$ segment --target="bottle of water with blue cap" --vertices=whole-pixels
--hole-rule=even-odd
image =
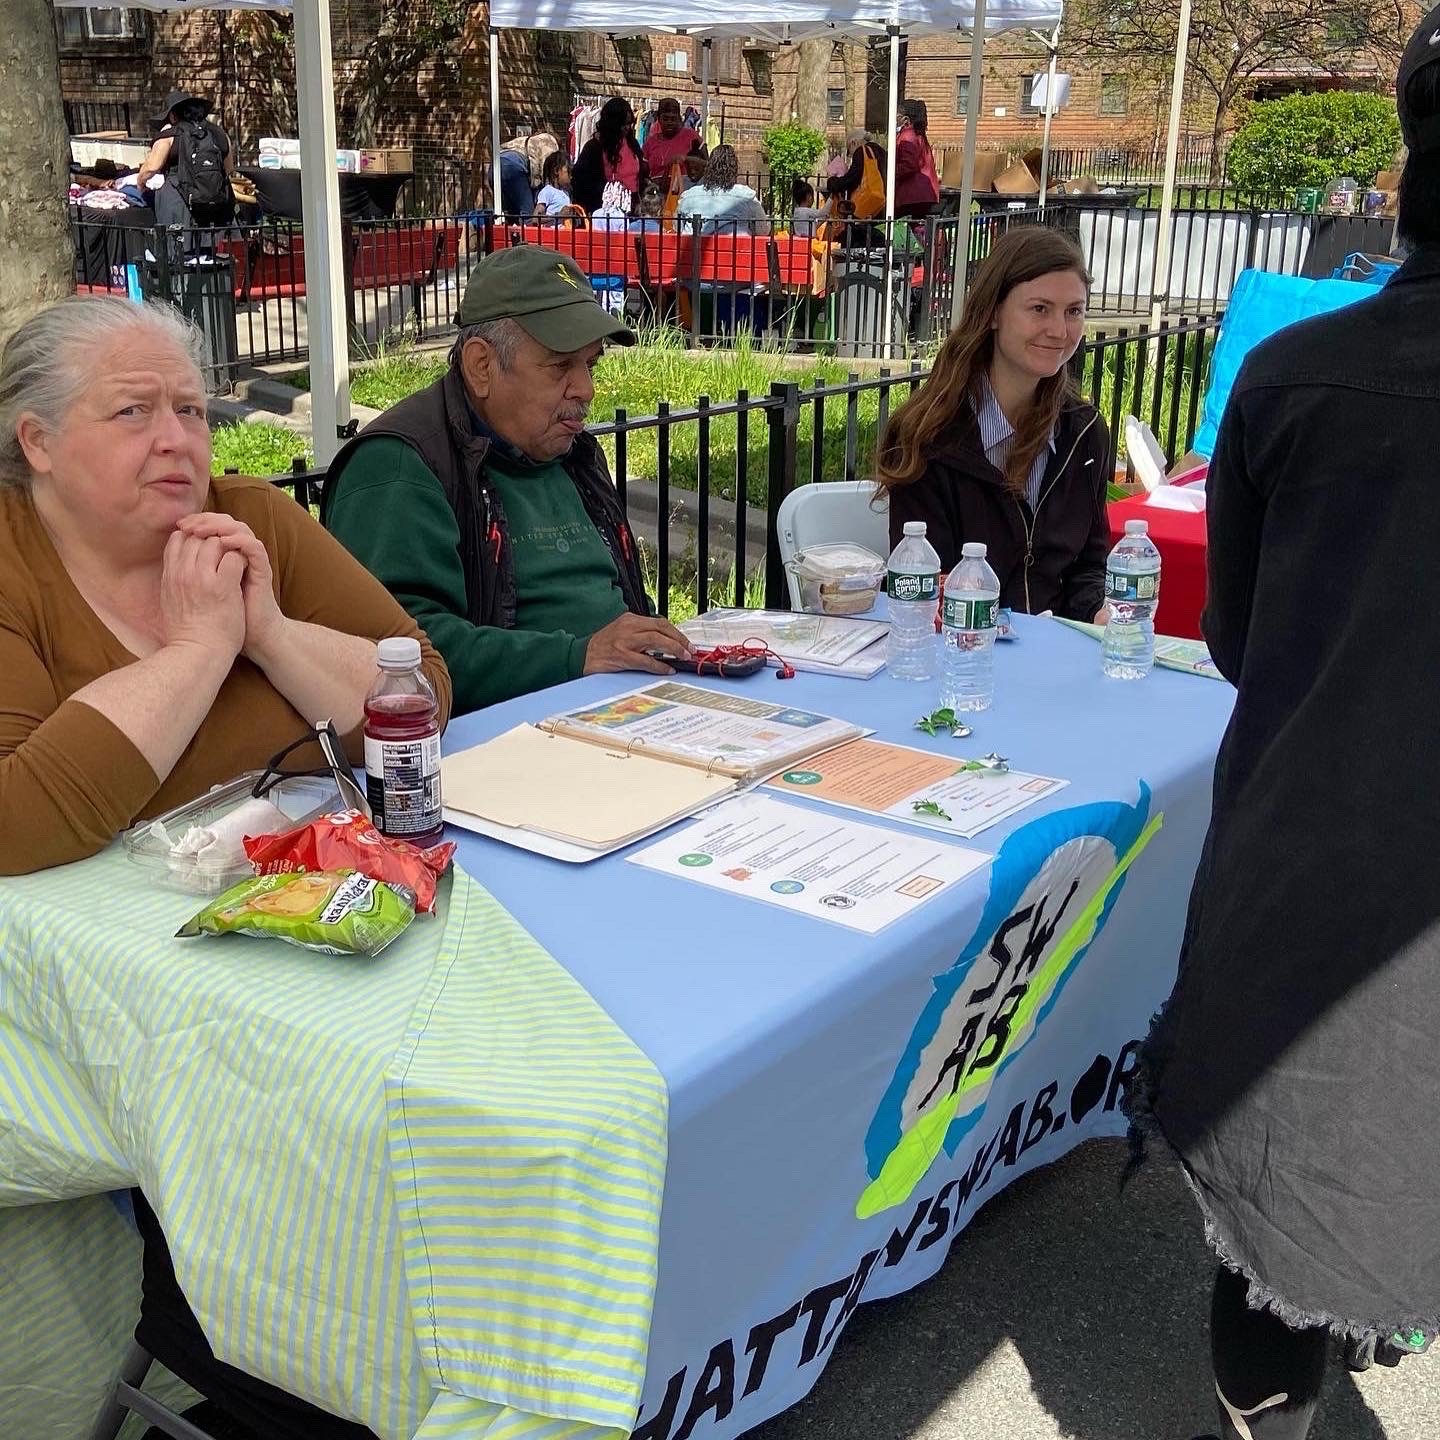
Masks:
[[[1159,598],[1161,561],[1160,553],[1148,535],[1148,523],[1142,519],[1126,520],[1125,534],[1107,559],[1106,598],[1110,610],[1102,645],[1103,672],[1111,678],[1131,680],[1146,677],[1153,667],[1155,639],[1154,617]]]
[[[939,592],[940,558],[926,538],[926,524],[922,521],[907,521],[903,528],[903,538],[892,552],[887,565],[887,595],[888,607],[887,667],[891,676],[901,680],[928,681],[935,677],[937,657],[936,618]]]

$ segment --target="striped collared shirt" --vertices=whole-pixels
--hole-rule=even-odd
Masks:
[[[1015,431],[996,398],[987,376],[982,375],[978,400],[975,406],[982,447],[989,462],[1004,473]],[[1032,511],[1036,508],[1050,455],[1055,452],[1055,436],[1053,427],[1046,444],[1036,456],[1027,479],[1026,496]]]

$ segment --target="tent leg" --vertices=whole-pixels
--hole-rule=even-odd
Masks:
[[[1191,0],[1181,0],[1172,84],[1163,190],[1156,249],[1156,263],[1149,329],[1158,330],[1170,288],[1170,272],[1172,253],[1172,229],[1180,127],[1182,118],[1186,61],[1191,22]]]
[[[712,46],[712,40],[707,38],[702,41],[701,52],[701,72],[702,94],[700,110],[701,114],[701,139],[705,141],[705,133],[708,126],[710,109],[710,81]]]
[[[1042,145],[1040,184],[1038,207],[1043,213],[1049,184],[1049,173],[1051,130],[1055,107],[1055,92],[1058,54],[1058,25],[1048,42],[1050,54],[1046,95],[1046,109]]]
[[[892,299],[893,262],[896,230],[896,168],[899,94],[899,54],[900,32],[897,25],[889,26],[889,102],[888,162],[886,180],[886,233],[884,284],[882,295],[883,315],[883,355],[886,360],[892,358],[894,307]]]
[[[969,85],[960,208],[955,247],[951,329],[957,326],[963,317],[968,283],[968,264],[971,232],[970,211],[974,190],[974,172],[980,98],[983,79],[983,52],[985,32],[985,0],[975,0],[971,47]]]
[[[499,69],[499,31],[492,27],[488,30],[489,55],[490,114],[492,145],[492,208],[497,216],[503,214],[501,168],[501,146],[502,142],[500,112]]]
[[[313,442],[317,467],[327,465],[337,452],[341,430],[350,420],[348,340],[336,154],[337,150],[329,0],[297,0],[293,12],[301,154],[302,215],[306,240],[304,258],[312,404]]]

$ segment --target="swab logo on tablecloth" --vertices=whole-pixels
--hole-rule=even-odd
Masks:
[[[1149,820],[1151,793],[1142,782],[1137,805],[1109,802],[1070,808],[1029,823],[1007,839],[993,863],[989,896],[976,931],[951,968],[934,979],[934,989],[866,1135],[866,1160],[871,1181],[857,1202],[856,1215],[863,1219],[907,1201],[943,1149],[952,1158],[964,1136],[981,1121],[994,1079],[1013,1061],[1052,1012],[1065,985],[1108,920],[1123,887],[1127,870],[1163,823],[1161,814]]]

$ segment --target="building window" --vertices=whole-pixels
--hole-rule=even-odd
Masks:
[[[1128,115],[1129,101],[1129,81],[1127,77],[1119,75],[1107,75],[1102,78],[1100,106],[1101,116],[1122,117]]]
[[[843,124],[846,117],[846,93],[844,87],[829,87],[827,91],[827,123],[832,124]]]
[[[740,38],[712,40],[712,75],[717,84],[736,86],[740,84],[741,59],[742,47]]]
[[[136,11],[125,9],[96,9],[76,7],[57,7],[56,11],[59,41],[62,47],[71,48],[83,47],[93,43],[104,44],[108,42],[130,41],[141,37],[143,22]]]
[[[958,117],[967,116],[970,94],[970,77],[966,75],[956,75],[954,115]],[[983,106],[983,81],[979,104]]]
[[[1035,103],[1034,94],[1035,76],[1026,76],[1021,78],[1019,86],[1019,101],[1016,113],[1025,116],[1043,115],[1044,107]]]

